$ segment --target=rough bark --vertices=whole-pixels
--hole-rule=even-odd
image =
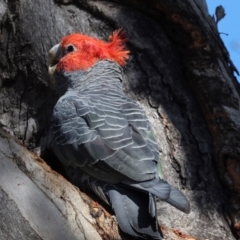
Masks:
[[[0,80],[1,84],[0,95],[1,106],[0,111],[0,122],[3,128],[22,142],[24,146],[40,155],[57,170],[61,171],[58,163],[51,160],[55,157],[47,152],[49,145],[49,129],[51,113],[57,97],[48,82],[47,69],[47,51],[67,33],[78,32],[105,39],[117,28],[122,27],[126,30],[129,41],[128,46],[131,51],[129,63],[125,69],[126,77],[124,84],[125,92],[140,103],[146,111],[158,137],[165,178],[172,184],[182,190],[191,202],[191,213],[186,215],[159,201],[158,206],[159,214],[158,218],[166,239],[234,239],[239,237],[240,194],[239,139],[240,126],[239,103],[240,88],[233,75],[234,67],[220,38],[213,20],[208,14],[205,1],[156,0],[100,1],[78,1],[73,5],[61,6],[52,1],[30,0],[0,0],[0,9],[1,38],[0,47]],[[59,227],[66,224],[66,232],[73,236],[76,232],[71,230],[76,225],[76,229],[84,234],[79,224],[81,214],[75,214],[83,205],[86,210],[91,200],[87,201],[81,205],[76,204],[86,195],[80,193],[56,173],[52,172],[47,166],[21,147],[14,143],[14,150],[9,151],[10,143],[5,133],[1,132],[1,163],[8,168],[9,174],[1,174],[1,183],[6,179],[15,179],[11,185],[1,186],[1,198],[6,202],[7,208],[2,203],[0,216],[7,220],[0,223],[0,239],[7,239],[7,235],[13,232],[10,219],[14,219],[23,225],[17,225],[21,229],[22,239],[56,239],[50,234],[42,235],[33,227],[32,220],[27,219],[23,213],[26,206],[17,202],[14,197],[17,181],[14,177],[20,175],[34,186],[26,185],[27,191],[42,195],[45,206],[59,219]],[[94,220],[85,210],[84,218],[89,220],[104,239],[119,238],[116,223],[106,211]],[[53,208],[60,205],[65,209],[66,201],[60,199],[63,188],[72,190],[74,195],[68,195],[69,205],[75,215],[76,223],[64,216],[62,220],[56,215],[65,211]],[[42,205],[36,202],[36,219],[45,219],[39,209]],[[25,169],[29,162],[36,166]],[[15,155],[22,151],[16,161]],[[51,182],[44,179],[47,174]],[[115,228],[110,231],[111,223]],[[18,189],[19,194],[24,190]]]
[[[40,158],[30,152],[2,130],[0,130],[0,184],[1,212],[0,239],[69,239],[73,240],[82,239],[102,239],[95,229],[97,225],[91,215],[87,205],[81,197],[79,191],[68,182],[60,175],[51,170],[49,166]]]

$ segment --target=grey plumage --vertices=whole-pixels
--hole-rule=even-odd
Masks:
[[[156,239],[161,239],[161,234],[157,223],[155,195],[184,212],[189,212],[189,203],[182,193],[171,186],[159,176],[158,168],[159,160],[159,151],[153,131],[145,114],[139,105],[123,94],[121,83],[122,73],[120,68],[116,63],[109,61],[100,61],[89,70],[59,73],[55,73],[57,82],[58,91],[61,96],[54,109],[52,118],[53,148],[55,153],[65,166],[69,166],[69,177],[80,185],[86,185],[113,208],[120,226],[123,231],[133,236],[145,239],[149,237]]]

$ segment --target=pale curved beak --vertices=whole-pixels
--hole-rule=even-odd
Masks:
[[[56,65],[61,58],[62,57],[62,53],[61,49],[60,44],[56,44],[56,45],[52,47],[49,51],[48,58],[48,65],[51,66]]]
[[[61,44],[56,44],[56,45],[52,47],[49,51],[48,58],[48,71],[50,75],[52,75],[56,68],[57,64],[62,57],[62,51],[60,45]]]

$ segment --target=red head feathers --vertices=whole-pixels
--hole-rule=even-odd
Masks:
[[[93,66],[97,61],[102,60],[111,60],[117,62],[119,65],[124,66],[128,57],[129,52],[124,45],[127,40],[123,31],[124,30],[120,29],[113,32],[112,36],[110,36],[110,42],[106,42],[98,39],[77,33],[66,36],[61,41],[60,45],[62,56],[57,65],[57,70],[59,71],[63,70],[68,71],[81,70],[85,70]]]

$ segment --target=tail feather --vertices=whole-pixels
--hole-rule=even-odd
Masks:
[[[190,205],[188,201],[181,191],[178,190],[169,184],[165,181],[159,178],[157,179],[153,179],[153,180],[140,183],[130,182],[124,182],[130,187],[132,187],[143,191],[148,192],[154,195],[162,200],[167,202],[178,209],[186,213],[190,213]],[[148,209],[151,209],[150,205]]]
[[[86,191],[90,189],[104,201],[111,206],[115,213],[117,220],[122,231],[136,238],[141,239],[153,239],[162,240],[162,234],[157,221],[156,212],[156,205],[155,198],[150,192],[149,194],[131,189],[120,185],[114,185],[105,183],[101,181],[95,179],[84,173],[79,169],[68,167],[67,172],[69,176],[71,181],[82,189]]]
[[[67,171],[73,183],[77,185],[82,189],[88,190],[90,189],[104,201],[111,206],[115,213],[117,220],[122,231],[138,239],[162,239],[163,237],[157,221],[157,212],[155,196],[167,202],[178,209],[186,213],[190,212],[190,206],[188,201],[181,191],[176,189],[165,181],[161,179],[156,179],[142,183],[124,182],[124,184],[117,184],[115,185],[106,183],[98,180],[84,173],[78,168],[76,169],[68,167]]]
[[[114,186],[115,187],[108,186],[107,194],[109,199],[110,204],[115,212],[117,220],[121,229],[126,233],[139,239],[157,239],[159,240],[163,238],[162,234],[159,227],[156,216],[156,205],[155,201],[154,196],[142,192],[134,191],[131,189],[121,188]],[[149,199],[153,203],[155,207],[151,208],[155,210],[154,214],[149,212],[149,209],[145,206],[149,205]]]
[[[157,209],[155,197],[153,194],[149,193],[148,192],[149,196],[149,203],[148,207],[149,205],[148,209],[149,208],[148,210],[151,217],[155,217],[157,212]]]

